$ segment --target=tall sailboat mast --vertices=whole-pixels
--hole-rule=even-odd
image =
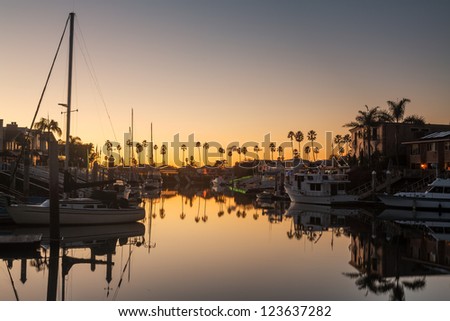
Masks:
[[[67,111],[66,137],[65,154],[64,170],[68,172],[69,164],[69,159],[70,131],[71,107],[72,85],[72,77],[73,55],[74,31],[74,22],[75,14],[76,13],[72,12],[69,14],[70,18],[70,25],[69,48],[69,53],[68,76],[68,82],[67,103],[66,102]]]

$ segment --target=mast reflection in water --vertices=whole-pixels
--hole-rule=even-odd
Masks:
[[[1,234],[43,235],[43,241],[35,247],[1,250],[0,279],[2,283],[1,300],[141,300],[441,300],[450,300],[450,236],[450,214],[433,212],[377,211],[373,209],[335,208],[278,202],[258,203],[254,197],[230,192],[188,188],[183,190],[166,190],[145,199],[146,218],[142,223],[118,225],[61,228],[62,241],[57,248],[56,262],[48,244],[46,228],[29,228],[13,226],[0,226]]]

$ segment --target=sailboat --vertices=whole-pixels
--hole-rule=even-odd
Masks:
[[[130,206],[126,200],[119,200],[113,203],[108,206],[99,200],[88,198],[65,198],[59,201],[59,219],[60,225],[83,225],[124,223],[135,222],[141,220],[145,217],[145,209],[139,206]],[[18,204],[13,204],[8,207],[8,212],[12,219],[16,224],[25,224],[46,225],[50,225],[50,200],[47,200],[38,205]],[[70,27],[68,77],[68,87],[67,104],[63,104],[67,109],[67,128],[66,137],[64,170],[65,174],[65,184],[68,180],[70,132],[71,99],[72,87],[72,74],[74,31],[74,25],[75,13],[71,12],[66,24],[70,22]]]

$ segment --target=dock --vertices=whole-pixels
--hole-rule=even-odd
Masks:
[[[18,235],[10,234],[6,234],[4,235],[0,235],[0,248],[6,247],[10,248],[15,247],[30,247],[39,246],[42,238],[42,234],[26,234]]]

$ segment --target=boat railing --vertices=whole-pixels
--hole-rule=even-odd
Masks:
[[[402,188],[402,191],[407,192],[417,192],[424,191],[428,186],[428,185],[436,179],[436,175],[434,171],[427,176],[407,186]]]

